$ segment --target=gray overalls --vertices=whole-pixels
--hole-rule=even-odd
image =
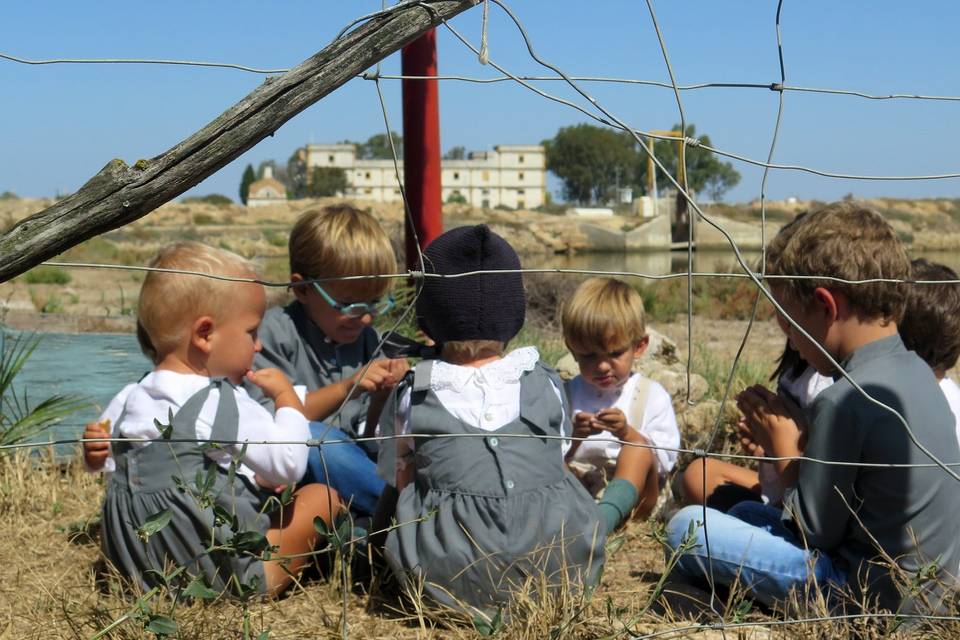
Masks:
[[[196,420],[213,386],[220,387],[220,398],[211,433],[211,441],[235,441],[237,436],[238,410],[233,388],[226,380],[214,379],[210,385],[188,399],[173,418],[170,442],[159,439],[143,447],[134,447],[128,442],[113,443],[111,447],[116,469],[109,481],[102,511],[102,549],[107,558],[124,574],[138,581],[147,590],[158,583],[147,571],[187,565],[189,576],[202,576],[210,587],[223,591],[232,575],[245,585],[258,578],[260,592],[266,588],[261,561],[249,555],[239,557],[223,552],[204,553],[210,542],[214,518],[212,505],[203,507],[193,495],[177,487],[177,478],[195,494],[197,480],[205,476],[211,467],[215,468],[215,481],[210,493],[215,504],[236,515],[240,531],[253,530],[265,534],[269,527],[269,516],[259,512],[266,497],[243,474],[235,474],[231,484],[228,472],[205,454],[203,442],[175,441],[179,439],[196,440]],[[172,512],[170,523],[143,542],[138,536],[138,529],[150,516],[169,508]],[[234,534],[227,525],[220,525],[214,533],[217,543],[227,542]],[[119,435],[125,412],[118,420],[113,432]],[[162,423],[167,416],[157,416]]]
[[[478,434],[483,437],[415,438],[416,479],[401,491],[396,511],[397,528],[389,533],[385,550],[388,563],[407,588],[420,591],[442,605],[468,612],[490,615],[518,591],[536,591],[544,580],[551,587],[575,588],[596,583],[604,561],[605,530],[593,500],[562,462],[561,439],[507,437],[515,435],[558,436],[562,433],[562,405],[550,385],[554,373],[541,364],[521,377],[520,418],[494,431],[484,431],[456,419],[443,406],[430,388],[431,360],[417,364],[411,391],[410,433],[417,435]]]

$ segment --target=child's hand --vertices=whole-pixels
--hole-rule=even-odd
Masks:
[[[753,442],[764,450],[765,454],[780,457],[796,456],[801,453],[800,443],[801,431],[786,400],[760,385],[754,385],[737,395],[737,405],[744,417],[744,421],[751,434]]]
[[[355,398],[365,392],[371,393],[394,387],[409,367],[404,359],[379,359],[371,361],[365,368],[359,369],[353,376],[346,381],[348,388],[355,388],[351,397]]]
[[[267,396],[273,400],[276,408],[291,407],[303,411],[302,405],[294,390],[293,385],[283,372],[275,368],[265,368],[255,371],[248,372],[246,376],[248,380],[262,389]]]
[[[573,437],[578,438],[586,438],[600,431],[593,426],[596,418],[595,414],[584,412],[578,412],[574,415],[573,422]]]
[[[738,436],[741,448],[747,455],[758,457],[764,457],[765,453],[764,448],[754,441],[752,432],[747,424],[745,419],[741,417],[738,421],[737,426]]]
[[[100,471],[104,466],[106,461],[110,455],[110,442],[83,442],[83,456],[86,467],[92,471]],[[109,438],[110,420],[105,420],[98,423],[88,423],[83,433],[82,439]]]
[[[630,435],[631,430],[623,411],[617,408],[606,408],[600,410],[596,415],[594,421],[593,426],[598,429],[610,432],[619,440],[628,440]]]
[[[395,387],[410,369],[409,361],[405,358],[397,358],[387,360],[387,367],[391,377],[392,377],[392,381],[385,381],[383,388],[388,388],[387,385],[391,388]]]

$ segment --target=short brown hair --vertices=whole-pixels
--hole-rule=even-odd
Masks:
[[[910,295],[903,321],[898,328],[906,347],[915,352],[935,371],[942,374],[954,366],[960,356],[960,284],[914,284]],[[912,261],[912,281],[958,280],[957,273],[949,267],[923,259]]]
[[[306,279],[349,276],[391,274],[397,270],[396,258],[390,240],[376,219],[370,214],[347,204],[339,204],[305,212],[299,217],[291,231],[289,242],[290,270]],[[350,296],[358,299],[373,300],[383,296],[391,289],[393,281],[388,278],[368,278],[348,281],[333,280],[324,284],[324,289],[336,298]]]
[[[910,276],[910,264],[904,247],[891,225],[877,211],[854,202],[838,202],[808,214],[784,230],[786,238],[775,237],[768,246],[765,271],[769,275],[797,275],[850,280],[882,279],[905,280]],[[854,309],[862,318],[898,322],[902,319],[909,293],[906,284],[895,282],[877,282],[853,284],[827,279],[774,279],[777,289],[799,304],[807,304],[812,298],[814,290],[821,287],[842,293]]]
[[[636,290],[622,281],[610,278],[590,278],[581,283],[570,298],[563,306],[561,316],[563,335],[569,348],[586,351],[610,349],[636,343],[646,336],[644,308],[642,298]]]
[[[219,317],[223,313],[229,313],[238,286],[247,286],[237,282],[218,280],[202,276],[152,271],[148,273],[141,288],[137,311],[137,336],[144,354],[156,363],[182,343],[193,320],[204,315]],[[171,269],[235,277],[258,277],[258,270],[255,264],[233,253],[195,242],[179,242],[162,247],[149,263],[150,268]]]

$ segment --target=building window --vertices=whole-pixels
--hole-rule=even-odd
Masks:
[[[482,189],[482,191],[481,192],[483,196],[488,196],[489,194],[489,189]]]
[[[395,195],[399,195],[400,194],[400,190],[397,188],[396,188],[393,190]]]
[[[483,170],[481,176],[483,181],[489,181],[490,175],[489,176],[489,171],[485,170]]]
[[[371,188],[367,188],[364,192],[365,194],[370,195],[374,192],[373,191]]]
[[[518,174],[518,178],[520,181],[524,180],[524,172],[519,172]]]
[[[453,175],[453,179],[455,180],[459,180],[460,176],[459,172],[454,172]]]
[[[356,172],[356,177],[361,177],[362,173],[359,171]]]
[[[334,161],[334,157],[333,155],[329,155],[328,157],[328,161],[331,163],[335,162]]]
[[[525,194],[525,190],[523,189],[518,189],[517,191],[517,195],[520,196],[526,195]]]
[[[524,163],[524,157],[523,155],[519,155],[518,158],[518,163]]]
[[[371,174],[370,172],[366,172],[364,177],[366,178],[364,179],[369,179],[371,178]]]
[[[517,202],[517,209],[524,209],[525,207],[525,200],[523,199],[518,199]]]

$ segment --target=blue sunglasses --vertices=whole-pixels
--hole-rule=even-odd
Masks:
[[[358,302],[345,305],[337,302],[316,282],[312,282],[312,286],[334,310],[343,315],[350,318],[360,318],[368,314],[372,316],[377,316],[390,310],[394,306],[395,301],[392,295],[370,302]]]

